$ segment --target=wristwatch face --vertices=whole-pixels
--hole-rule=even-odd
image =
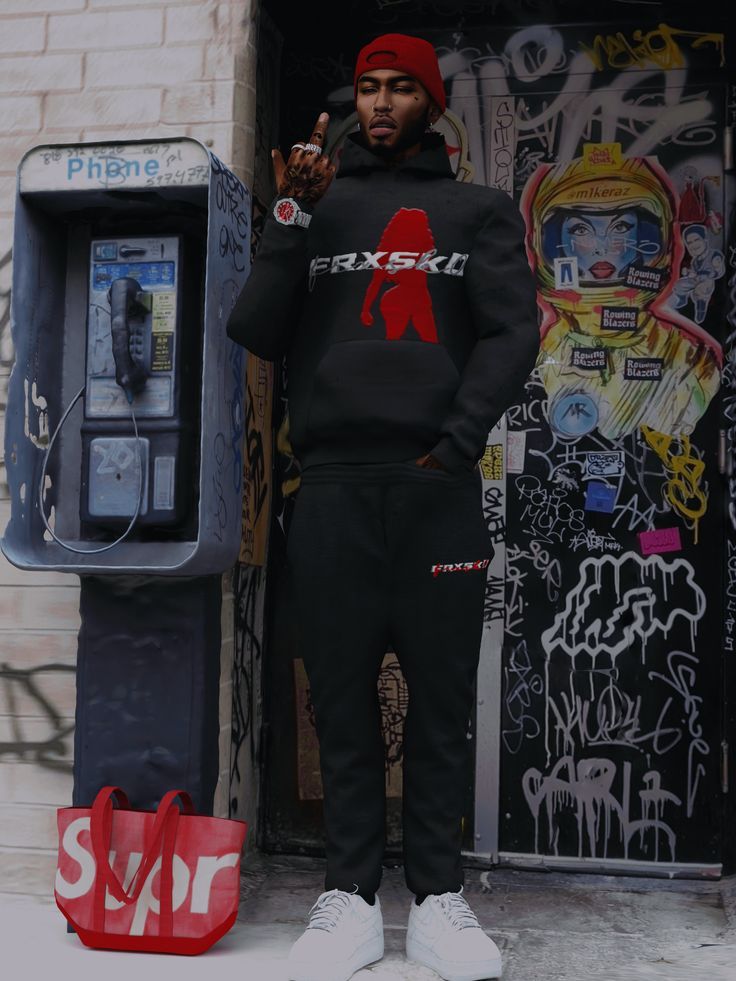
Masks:
[[[280,223],[289,225],[295,223],[296,217],[300,210],[296,202],[290,198],[286,198],[277,202],[274,208],[274,216]]]
[[[284,198],[276,202],[273,213],[277,221],[286,225],[296,225],[307,228],[311,220],[311,214],[302,210],[294,198]]]

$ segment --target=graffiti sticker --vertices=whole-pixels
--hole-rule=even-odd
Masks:
[[[628,380],[661,380],[663,367],[663,358],[627,357],[625,361],[624,378]]]
[[[482,475],[486,480],[503,480],[503,448],[501,444],[493,444],[487,446],[482,457],[479,462]]]
[[[586,510],[608,513],[612,513],[614,509],[616,496],[616,488],[597,482],[590,482],[587,486],[584,506]]]
[[[571,364],[576,367],[584,369],[602,369],[606,367],[606,351],[602,348],[582,348],[574,347],[571,353]]]
[[[643,556],[659,553],[674,551],[679,551],[682,549],[679,528],[675,527],[670,528],[656,529],[644,532],[640,532],[638,536],[641,549]]]
[[[623,474],[624,470],[624,464],[623,453],[620,451],[610,451],[608,452],[588,452],[586,455],[587,459],[586,466],[586,474],[590,476],[619,476]]]
[[[526,441],[526,431],[507,431],[507,473],[523,473],[524,469],[524,464]]]
[[[602,329],[619,331],[636,331],[638,324],[638,309],[627,307],[610,307],[604,306],[601,310],[601,323],[600,325]]]
[[[577,258],[574,257],[554,258],[554,267],[555,287],[559,290],[563,289],[578,288],[579,284],[579,278]]]

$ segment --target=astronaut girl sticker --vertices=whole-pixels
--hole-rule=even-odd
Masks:
[[[711,269],[718,257],[703,256],[699,281],[679,282],[684,245],[673,217],[677,214],[676,195],[664,171],[654,158],[621,158],[619,153],[588,154],[567,164],[540,165],[525,186],[520,205],[527,223],[527,252],[538,281],[538,300],[543,313],[538,373],[548,395],[550,425],[561,437],[574,438],[595,430],[612,441],[640,429],[676,437],[690,434],[718,389],[722,359],[721,345],[700,326],[700,307],[695,309],[697,323],[668,306],[680,306],[704,296],[714,283]]]

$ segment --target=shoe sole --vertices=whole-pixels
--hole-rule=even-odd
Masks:
[[[327,965],[294,960],[287,960],[287,968],[289,981],[348,981],[354,973],[366,966],[381,960],[384,955],[384,945],[381,941],[371,941],[372,946],[355,954],[350,960]]]
[[[431,950],[420,943],[407,940],[406,947],[406,955],[409,960],[431,968],[446,981],[483,981],[490,978],[500,978],[502,973],[502,962],[500,957],[474,962],[454,962],[437,957]]]

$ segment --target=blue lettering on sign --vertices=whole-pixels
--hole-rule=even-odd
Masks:
[[[131,277],[137,280],[142,287],[152,287],[156,286],[173,287],[175,280],[175,264],[171,262],[139,262],[135,263],[93,263],[92,289],[97,290],[103,290],[108,288],[114,280],[123,277]]]
[[[89,157],[70,157],[67,162],[67,180],[71,181],[75,176],[80,175],[86,180],[98,182],[104,186],[124,183],[128,180],[140,177],[142,172],[149,176],[157,174],[161,163],[155,159],[149,159],[143,163],[138,159],[107,156],[91,156]]]

